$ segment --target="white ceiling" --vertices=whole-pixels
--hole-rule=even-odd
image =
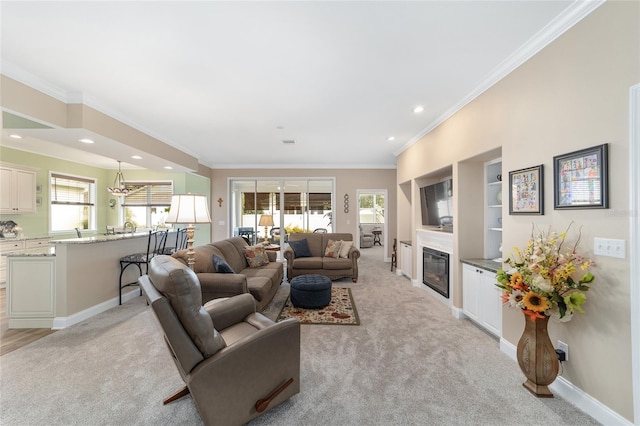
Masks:
[[[83,102],[198,158],[201,164],[211,167],[395,167],[395,156],[595,8],[592,2],[559,1],[475,1],[441,1],[191,2],[56,2],[4,1],[0,2],[2,73],[67,102]],[[27,137],[36,149],[46,149],[47,132]],[[121,145],[116,152],[99,157],[118,159],[126,154]],[[7,139],[3,131],[2,145],[19,147],[21,142]],[[425,106],[421,114],[412,113],[415,105]],[[284,139],[296,140],[296,145],[282,145]],[[64,157],[75,158],[70,150]],[[96,147],[79,147],[90,151]]]

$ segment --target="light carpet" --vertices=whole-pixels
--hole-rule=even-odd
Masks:
[[[561,398],[537,399],[522,386],[524,378],[516,362],[500,351],[498,341],[466,320],[454,319],[449,309],[422,289],[413,287],[408,279],[389,272],[389,263],[383,263],[381,248],[362,249],[359,280],[355,284],[347,280],[336,281],[336,285],[350,288],[357,302],[361,325],[357,327],[309,326],[301,328],[301,392],[253,421],[251,425],[577,425],[593,425],[597,422]],[[0,425],[202,425],[190,396],[163,406],[161,400],[180,388],[182,384],[155,319],[141,297],[88,320],[52,334],[0,358]],[[288,295],[288,286],[284,284],[265,312],[275,319]]]
[[[345,325],[359,325],[360,323],[355,304],[350,288],[344,288],[332,286],[331,291],[331,301],[326,307],[319,309],[308,309],[298,308],[292,305],[290,296],[287,300],[278,316],[276,321],[280,321],[287,318],[296,318],[303,324]]]

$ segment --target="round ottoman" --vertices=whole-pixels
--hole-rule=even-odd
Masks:
[[[293,306],[308,309],[323,308],[329,304],[331,300],[331,289],[332,283],[331,279],[323,275],[310,274],[297,276],[292,279],[290,283],[290,295]]]

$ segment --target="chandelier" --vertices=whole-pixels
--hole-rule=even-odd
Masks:
[[[129,193],[130,191],[125,185],[125,180],[121,171],[121,162],[122,161],[118,160],[118,171],[114,180],[114,183],[112,187],[108,187],[107,189],[110,193],[123,195]]]

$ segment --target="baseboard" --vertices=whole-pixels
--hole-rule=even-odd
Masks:
[[[63,329],[83,321],[91,317],[115,307],[119,305],[118,296],[112,299],[91,307],[67,317],[55,317],[53,320],[53,325],[51,328],[55,330]],[[139,290],[137,289],[122,294],[122,302],[124,303],[137,297],[139,297]]]
[[[451,310],[452,316],[456,318],[457,319],[465,319],[466,317],[466,315],[464,314],[462,309],[454,306],[451,306]]]
[[[632,425],[632,423],[574,385],[563,377],[559,376],[549,387],[553,393],[557,395],[592,417],[604,425]],[[503,338],[500,338],[500,350],[511,358],[517,363],[517,347]]]
[[[53,322],[52,318],[28,318],[24,319],[20,318],[10,318],[9,321],[8,327],[12,329],[21,328],[51,328]]]

